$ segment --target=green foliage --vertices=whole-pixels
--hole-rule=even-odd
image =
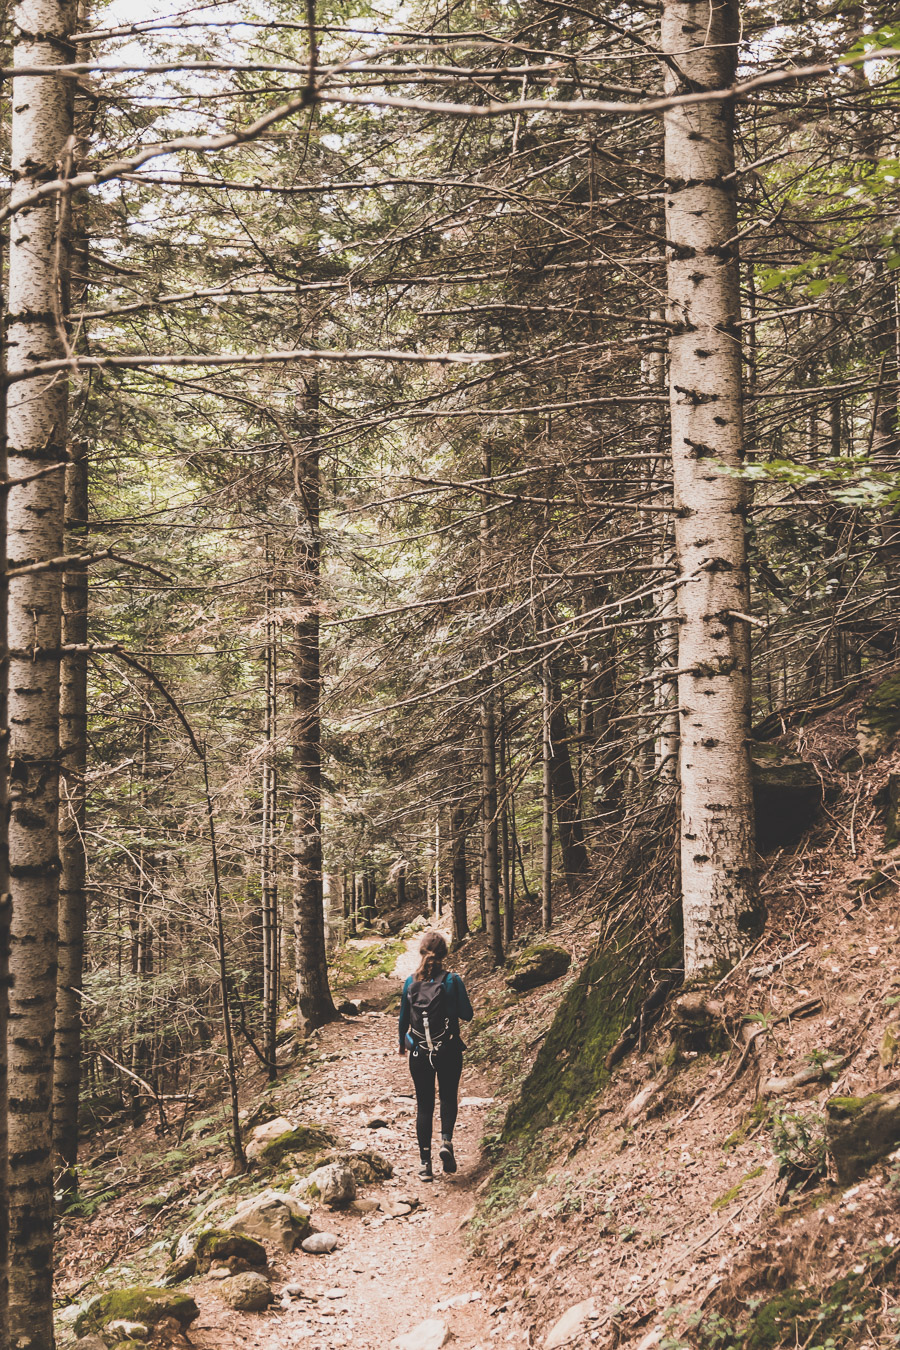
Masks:
[[[334,988],[341,989],[356,986],[378,977],[392,974],[399,958],[406,950],[404,943],[397,938],[364,946],[350,943],[341,950],[334,963]]]
[[[826,1157],[825,1118],[817,1111],[798,1112],[775,1106],[772,1111],[771,1124],[774,1151],[782,1172],[799,1181],[808,1181],[824,1172]]]

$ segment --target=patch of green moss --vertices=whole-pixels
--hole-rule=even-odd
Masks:
[[[287,1155],[316,1153],[333,1146],[337,1142],[335,1136],[324,1127],[300,1125],[279,1135],[264,1146],[259,1153],[259,1160],[262,1165],[277,1167]]]
[[[714,1212],[723,1209],[737,1197],[746,1183],[764,1173],[766,1167],[758,1166],[742,1176],[738,1182],[721,1196],[714,1200],[711,1207]]]
[[[406,950],[404,942],[396,939],[361,947],[353,946],[346,946],[336,960],[334,987],[340,989],[357,985],[380,976],[388,976],[392,974],[399,958]]]
[[[193,1298],[188,1295],[156,1287],[134,1286],[105,1293],[94,1299],[75,1321],[73,1329],[78,1338],[98,1333],[110,1322],[118,1320],[144,1323],[151,1326],[166,1318],[173,1318],[185,1329],[200,1313]]]
[[[900,674],[895,674],[882,681],[869,693],[863,705],[860,720],[866,723],[875,730],[891,735],[900,730]]]
[[[770,1109],[769,1104],[760,1098],[745,1116],[739,1125],[724,1140],[722,1146],[726,1151],[735,1148],[744,1143],[751,1133],[768,1118]]]
[[[626,927],[614,940],[595,949],[566,993],[517,1099],[510,1105],[500,1139],[508,1143],[520,1137],[532,1138],[539,1132],[583,1107],[608,1082],[612,1071],[605,1066],[606,1057],[636,1014],[643,1000],[653,964],[665,967],[676,963],[680,957],[675,943],[655,964],[643,941]]]
[[[850,1118],[857,1115],[872,1097],[844,1096],[830,1097],[826,1105],[829,1114],[846,1118]]]

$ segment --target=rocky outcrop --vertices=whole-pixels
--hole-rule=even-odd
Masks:
[[[263,1311],[273,1300],[272,1291],[266,1279],[254,1272],[245,1272],[221,1281],[218,1287],[219,1294],[225,1304],[235,1310],[245,1312]]]
[[[813,764],[777,746],[753,743],[751,747],[752,780],[756,821],[757,847],[761,852],[795,843],[812,824],[822,805],[823,797],[822,783]]]
[[[839,1183],[848,1184],[858,1178],[871,1166],[885,1157],[900,1144],[900,1090],[885,1092],[874,1092],[864,1097],[833,1097],[826,1104],[826,1141]]]
[[[276,1167],[286,1158],[292,1155],[311,1155],[336,1145],[337,1139],[331,1131],[319,1125],[292,1125],[283,1117],[255,1127],[246,1148],[248,1159],[256,1160],[263,1166]]]
[[[549,943],[541,943],[525,948],[515,959],[506,978],[506,985],[517,992],[522,992],[554,981],[566,973],[571,963],[571,955],[565,948]]]
[[[98,1335],[112,1322],[139,1323],[151,1327],[171,1318],[183,1329],[198,1317],[199,1311],[194,1299],[188,1295],[157,1287],[134,1286],[97,1295],[74,1321],[73,1328],[76,1337]]]
[[[857,744],[860,755],[864,761],[871,762],[891,747],[900,731],[900,674],[894,674],[879,682],[868,694],[861,707],[857,722]]]
[[[393,1165],[381,1154],[372,1149],[346,1150],[333,1149],[317,1156],[314,1162],[314,1170],[333,1163],[338,1163],[350,1169],[358,1185],[365,1185],[392,1178],[394,1172]]]
[[[279,1246],[286,1252],[291,1252],[309,1231],[310,1209],[290,1193],[268,1189],[257,1195],[246,1199],[239,1205],[235,1214],[223,1224],[224,1231],[242,1233],[263,1242],[267,1241]]]
[[[296,1197],[307,1197],[332,1207],[338,1207],[346,1205],[356,1197],[356,1181],[351,1168],[342,1163],[334,1162],[315,1169],[309,1176],[302,1178],[291,1186],[291,1194]]]

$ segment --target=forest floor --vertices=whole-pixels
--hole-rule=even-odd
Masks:
[[[555,1122],[535,1139],[497,1140],[507,1106],[518,1096],[545,1033],[596,939],[596,917],[587,906],[561,907],[552,938],[572,951],[573,966],[567,978],[517,996],[508,990],[478,934],[452,958],[466,980],[476,1011],[462,1084],[457,1176],[419,1183],[408,1063],[397,1054],[395,1012],[400,979],[413,968],[416,940],[358,943],[356,967],[368,944],[376,975],[340,992],[368,1001],[369,1009],[317,1032],[273,1089],[247,1068],[241,1101],[250,1109],[330,1126],[349,1147],[374,1147],[394,1165],[392,1180],[361,1190],[383,1207],[369,1216],[314,1209],[313,1227],[337,1233],[341,1243],[330,1256],[270,1253],[276,1304],[267,1312],[241,1315],[225,1309],[209,1276],[183,1285],[201,1307],[188,1339],[199,1350],[329,1350],[333,1347],[385,1350],[427,1318],[437,1319],[460,1350],[502,1345],[649,1350],[769,1350],[783,1344],[825,1350],[898,1346],[900,1302],[891,1292],[900,1258],[900,1150],[841,1185],[825,1153],[825,1103],[897,1086],[900,1069],[900,851],[885,847],[884,787],[900,770],[900,750],[890,750],[859,770],[839,768],[853,746],[857,700],[780,739],[816,763],[828,792],[822,815],[796,846],[763,858],[762,881],[769,917],[765,936],[716,991],[723,1033],[720,1044],[672,1058],[672,1006],[581,1113]],[[92,1211],[63,1219],[59,1247],[60,1302],[82,1301],[103,1288],[153,1281],[164,1266],[172,1240],[211,1198],[249,1194],[282,1178],[228,1178],[223,1103],[209,1101],[214,1114],[193,1124],[177,1147],[154,1136],[152,1122],[131,1133],[119,1123],[91,1141],[83,1183]],[[534,915],[522,908],[523,942],[534,935]]]
[[[445,1177],[437,1160],[434,1183],[420,1182],[414,1128],[415,1106],[407,1059],[397,1053],[396,1010],[370,1010],[389,1001],[417,962],[418,937],[407,940],[393,972],[341,990],[365,1007],[358,1017],[347,1017],[319,1029],[300,1076],[288,1072],[284,1083],[266,1097],[275,1113],[328,1127],[349,1146],[373,1148],[393,1164],[393,1178],[360,1189],[360,1195],[379,1201],[380,1209],[370,1214],[316,1208],[313,1229],[335,1233],[340,1245],[326,1256],[269,1249],[271,1282],[276,1301],[265,1313],[235,1313],[220,1300],[215,1278],[196,1278],[188,1286],[201,1311],[189,1331],[189,1344],[201,1350],[288,1350],[292,1347],[319,1350],[352,1345],[359,1350],[381,1350],[429,1318],[442,1322],[458,1345],[473,1347],[523,1339],[507,1335],[507,1319],[481,1287],[481,1271],[473,1266],[465,1232],[474,1212],[476,1188],[484,1175],[481,1147],[485,1113],[494,1100],[483,1075],[467,1065],[461,1083],[459,1119],[455,1139],[459,1172]],[[147,1242],[151,1226],[134,1195],[111,1201],[103,1213],[63,1224],[60,1293],[89,1293],[119,1283],[151,1283],[153,1272],[128,1248]],[[216,1169],[200,1166],[179,1206],[205,1199]],[[88,1265],[99,1266],[99,1279],[83,1290]],[[360,951],[382,947],[372,938],[352,945]],[[261,1179],[247,1193],[264,1188]]]

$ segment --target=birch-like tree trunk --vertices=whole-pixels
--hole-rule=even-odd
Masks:
[[[480,706],[482,795],[482,840],[484,924],[495,964],[502,965],[504,960],[503,934],[500,907],[500,885],[497,778],[496,767],[496,723],[494,694],[489,675]],[[479,534],[480,572],[486,587],[492,548],[487,494],[484,494]],[[482,471],[486,483],[492,475],[492,459],[489,447],[484,445],[482,459]]]
[[[311,374],[299,400],[304,442],[295,449],[295,490],[301,515],[294,603],[301,614],[295,621],[293,660],[290,675],[293,713],[289,733],[292,756],[293,788],[293,864],[295,963],[299,1021],[305,1033],[337,1017],[329,986],[322,886],[320,667],[320,630],[319,601],[321,552],[320,529],[320,485],[318,439],[318,378]]]
[[[743,456],[740,312],[732,101],[675,106],[665,114],[667,269],[671,328],[669,373],[677,558],[680,572],[678,689],[681,720],[681,854],[686,978],[702,980],[733,965],[758,924],[752,794],[748,747],[750,682],[748,629],[749,585],[744,523],[747,498],[743,483],[718,466],[740,467]],[[736,69],[739,17],[737,0],[663,0],[662,49],[666,59],[666,89],[671,93],[720,89],[732,83]]]
[[[9,958],[11,907],[9,867],[9,824],[8,647],[7,643],[8,581],[5,575],[0,580],[0,1350],[7,1350],[9,1343],[9,1240],[8,1147],[8,1099],[7,1038],[9,1018]],[[6,342],[0,335],[0,477],[6,478],[8,470],[6,427]],[[6,512],[0,508],[0,559],[7,556]],[[5,295],[5,249],[0,242],[0,313]]]
[[[23,1350],[50,1350],[53,1344],[52,1303],[53,1186],[51,1108],[57,967],[59,868],[59,701],[60,575],[49,569],[11,579],[9,591],[11,812],[10,863],[12,901],[9,1067],[10,1341]],[[56,557],[63,551],[67,405],[67,381],[59,376],[24,378],[35,363],[66,356],[59,292],[59,200],[51,195],[14,213],[11,221],[8,320],[8,451],[11,488],[8,506],[8,553],[12,567]],[[12,204],[29,196],[40,182],[58,177],[72,134],[72,83],[58,78],[24,77],[15,81],[12,126]],[[68,42],[74,7],[51,0],[23,0],[14,11],[14,63],[18,66],[50,66],[75,59]]]

